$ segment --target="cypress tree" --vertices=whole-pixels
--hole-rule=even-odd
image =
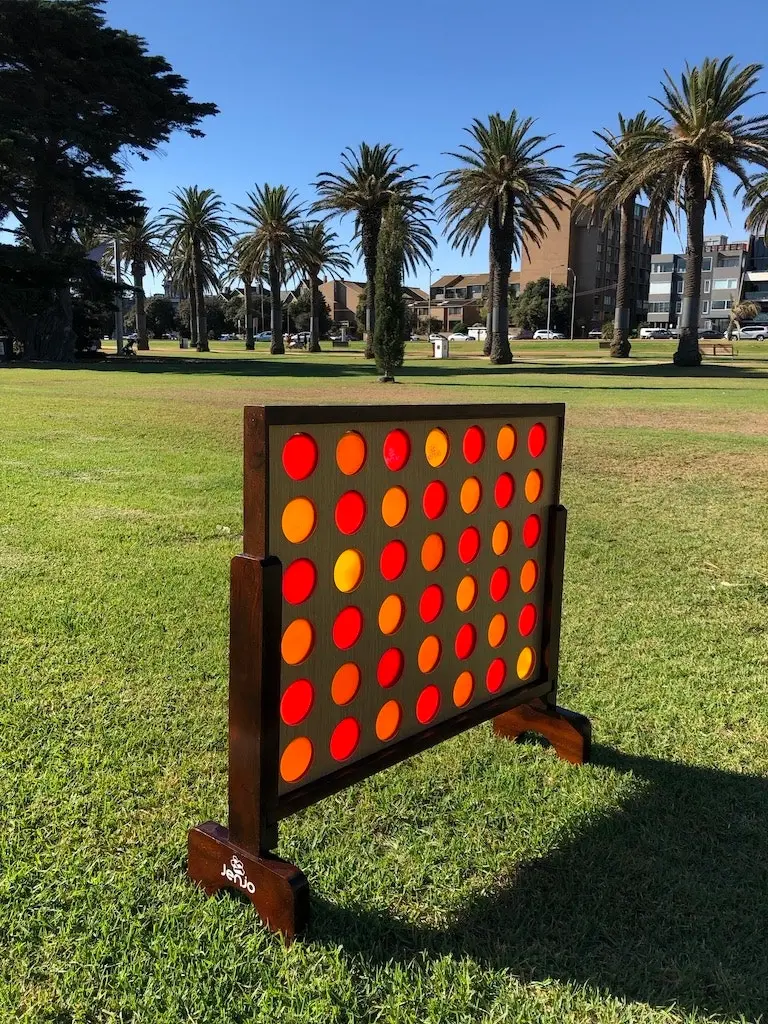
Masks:
[[[402,299],[402,283],[404,259],[405,225],[402,209],[399,203],[392,201],[383,215],[377,250],[377,263],[375,280],[376,312],[373,341],[374,355],[382,383],[394,381],[394,371],[404,363],[404,307]]]

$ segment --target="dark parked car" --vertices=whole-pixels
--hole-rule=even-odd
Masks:
[[[721,340],[724,336],[723,332],[714,330],[704,330],[699,333],[699,340]]]

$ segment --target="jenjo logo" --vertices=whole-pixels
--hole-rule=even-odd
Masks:
[[[232,856],[230,863],[230,867],[223,863],[221,876],[232,882],[248,893],[253,894],[255,891],[255,885],[249,881],[246,874],[244,865],[237,856]]]

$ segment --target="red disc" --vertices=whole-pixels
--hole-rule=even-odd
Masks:
[[[419,613],[422,620],[427,623],[430,623],[437,619],[443,609],[444,599],[442,588],[437,585],[431,585],[426,588],[421,597],[419,604]]]
[[[356,719],[349,717],[342,720],[336,727],[332,733],[329,746],[331,755],[336,761],[343,761],[350,757],[358,745],[360,737],[360,725]]]
[[[301,558],[296,560],[287,567],[283,575],[282,590],[285,600],[294,605],[299,604],[308,599],[314,590],[317,579],[317,574],[315,566],[311,559]]]
[[[455,652],[457,657],[461,659],[465,659],[471,655],[476,645],[476,640],[477,636],[475,627],[470,623],[466,623],[460,627],[456,636],[455,643]]]
[[[316,442],[309,434],[299,433],[292,436],[283,447],[282,456],[283,467],[288,476],[297,481],[305,479],[310,476],[316,467],[318,459],[318,451]]]
[[[416,705],[416,717],[421,724],[426,724],[432,720],[437,715],[440,705],[441,696],[440,691],[436,685],[429,685],[422,691],[417,700]]]
[[[468,564],[476,558],[480,548],[480,535],[478,530],[474,527],[469,527],[463,531],[459,539],[458,548],[458,553],[461,560],[464,564]]]
[[[541,533],[541,521],[538,515],[532,514],[526,520],[523,527],[522,536],[523,542],[528,548],[532,548],[538,543]]]
[[[541,423],[537,423],[530,429],[528,437],[528,449],[531,456],[535,458],[539,457],[543,452],[546,446],[547,440],[547,431],[545,426]]]
[[[341,650],[346,650],[352,647],[360,638],[363,628],[363,617],[359,608],[352,606],[343,608],[334,621],[332,632],[334,644]]]
[[[492,574],[490,582],[490,596],[494,601],[499,602],[505,598],[509,590],[511,580],[509,571],[506,567],[502,566],[495,570]]]
[[[404,666],[404,656],[401,650],[394,648],[389,648],[380,658],[377,668],[377,680],[382,687],[390,687],[396,683],[400,678],[402,674]]]
[[[511,502],[514,496],[515,488],[514,478],[508,473],[503,473],[498,478],[494,490],[494,496],[496,504],[500,508],[506,508]]]
[[[404,570],[407,562],[407,550],[403,542],[398,540],[395,540],[388,543],[382,551],[380,558],[380,571],[382,576],[388,581],[392,581],[398,578]]]
[[[520,613],[518,621],[518,628],[521,635],[525,637],[529,636],[533,631],[536,625],[537,619],[537,611],[535,606],[529,603],[524,606]]]
[[[280,705],[280,713],[283,720],[286,724],[291,726],[299,724],[310,713],[314,700],[314,689],[311,682],[305,679],[297,679],[289,685],[282,697]]]
[[[383,455],[384,461],[388,468],[394,471],[401,470],[407,463],[410,455],[411,447],[409,436],[406,432],[400,429],[395,429],[388,434],[385,440],[383,448]]]
[[[472,464],[477,463],[481,458],[484,452],[485,444],[485,436],[483,430],[478,426],[472,426],[467,429],[463,439],[463,453],[466,461]]]
[[[428,519],[434,520],[440,517],[445,510],[448,500],[448,493],[445,484],[440,481],[432,481],[427,486],[424,492],[423,499],[423,509],[424,513]]]
[[[506,678],[507,671],[505,662],[500,658],[496,658],[490,665],[486,675],[486,685],[488,690],[493,693],[498,691],[503,685]]]
[[[347,536],[359,530],[364,521],[366,513],[366,502],[360,493],[356,491],[349,491],[342,495],[337,503],[335,511],[335,520],[338,530]]]

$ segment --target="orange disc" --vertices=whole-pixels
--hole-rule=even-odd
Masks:
[[[445,552],[445,544],[441,535],[435,533],[427,536],[422,546],[421,553],[421,559],[423,567],[426,571],[433,571],[439,567],[443,560]]]
[[[506,461],[513,455],[516,448],[517,440],[517,436],[515,428],[510,425],[505,425],[501,427],[497,436],[497,451],[500,458]]]
[[[458,707],[463,707],[470,701],[473,694],[475,685],[472,673],[468,671],[464,671],[458,677],[454,685],[453,692],[453,698],[454,704]]]
[[[425,453],[427,461],[429,465],[436,468],[442,466],[448,457],[449,451],[449,440],[447,434],[442,429],[434,428],[428,434],[425,445]]]
[[[441,644],[439,638],[433,635],[429,635],[422,643],[419,650],[417,660],[419,668],[422,673],[430,673],[437,665],[441,655]]]
[[[407,513],[408,507],[408,499],[406,491],[401,487],[397,486],[389,489],[385,494],[382,500],[382,517],[385,523],[391,527],[396,527],[403,521]]]
[[[462,508],[465,513],[470,514],[476,511],[480,503],[482,492],[480,481],[475,477],[471,477],[463,482],[460,494],[460,503]]]
[[[524,647],[521,651],[518,657],[517,664],[517,671],[518,677],[522,680],[528,679],[533,673],[536,663],[536,654],[532,647]]]
[[[534,503],[539,500],[543,489],[543,481],[542,474],[537,470],[531,470],[526,477],[525,486],[525,495],[529,503]]]
[[[499,613],[493,616],[488,628],[488,641],[491,647],[498,648],[504,640],[507,634],[507,622],[506,618],[503,614]]]
[[[512,533],[510,524],[502,520],[497,523],[494,529],[492,537],[492,548],[495,554],[499,556],[505,554],[510,545]]]
[[[343,435],[337,443],[336,452],[336,458],[337,464],[342,473],[349,476],[356,474],[362,467],[366,458],[366,443],[362,436],[355,431],[349,431]]]
[[[314,642],[314,631],[310,622],[305,619],[296,619],[288,625],[283,634],[281,649],[283,660],[290,665],[296,665],[301,663],[310,655]]]
[[[521,570],[520,577],[520,586],[523,592],[530,593],[534,588],[538,580],[538,568],[537,563],[533,560],[527,560],[524,564]]]
[[[385,598],[380,607],[378,617],[379,628],[384,635],[392,635],[399,629],[403,621],[405,614],[405,606],[402,598],[395,594],[390,594]]]
[[[331,683],[331,692],[332,698],[337,705],[343,706],[351,702],[356,695],[360,687],[361,675],[359,667],[353,663],[344,663],[336,672]]]
[[[474,577],[468,575],[462,578],[457,588],[456,597],[457,606],[461,612],[469,611],[473,606],[477,598],[478,590],[478,586]]]
[[[284,781],[290,783],[298,781],[307,771],[311,764],[313,756],[313,747],[311,741],[306,737],[298,737],[289,743],[283,752],[280,762],[280,772]]]
[[[299,497],[292,500],[285,506],[282,516],[282,529],[285,536],[291,543],[300,543],[307,539],[312,533],[315,527],[317,517],[314,504],[307,497]]]
[[[395,700],[390,700],[383,705],[378,714],[376,720],[375,729],[377,737],[382,741],[386,741],[392,738],[398,732],[402,718],[402,710],[400,704]]]

